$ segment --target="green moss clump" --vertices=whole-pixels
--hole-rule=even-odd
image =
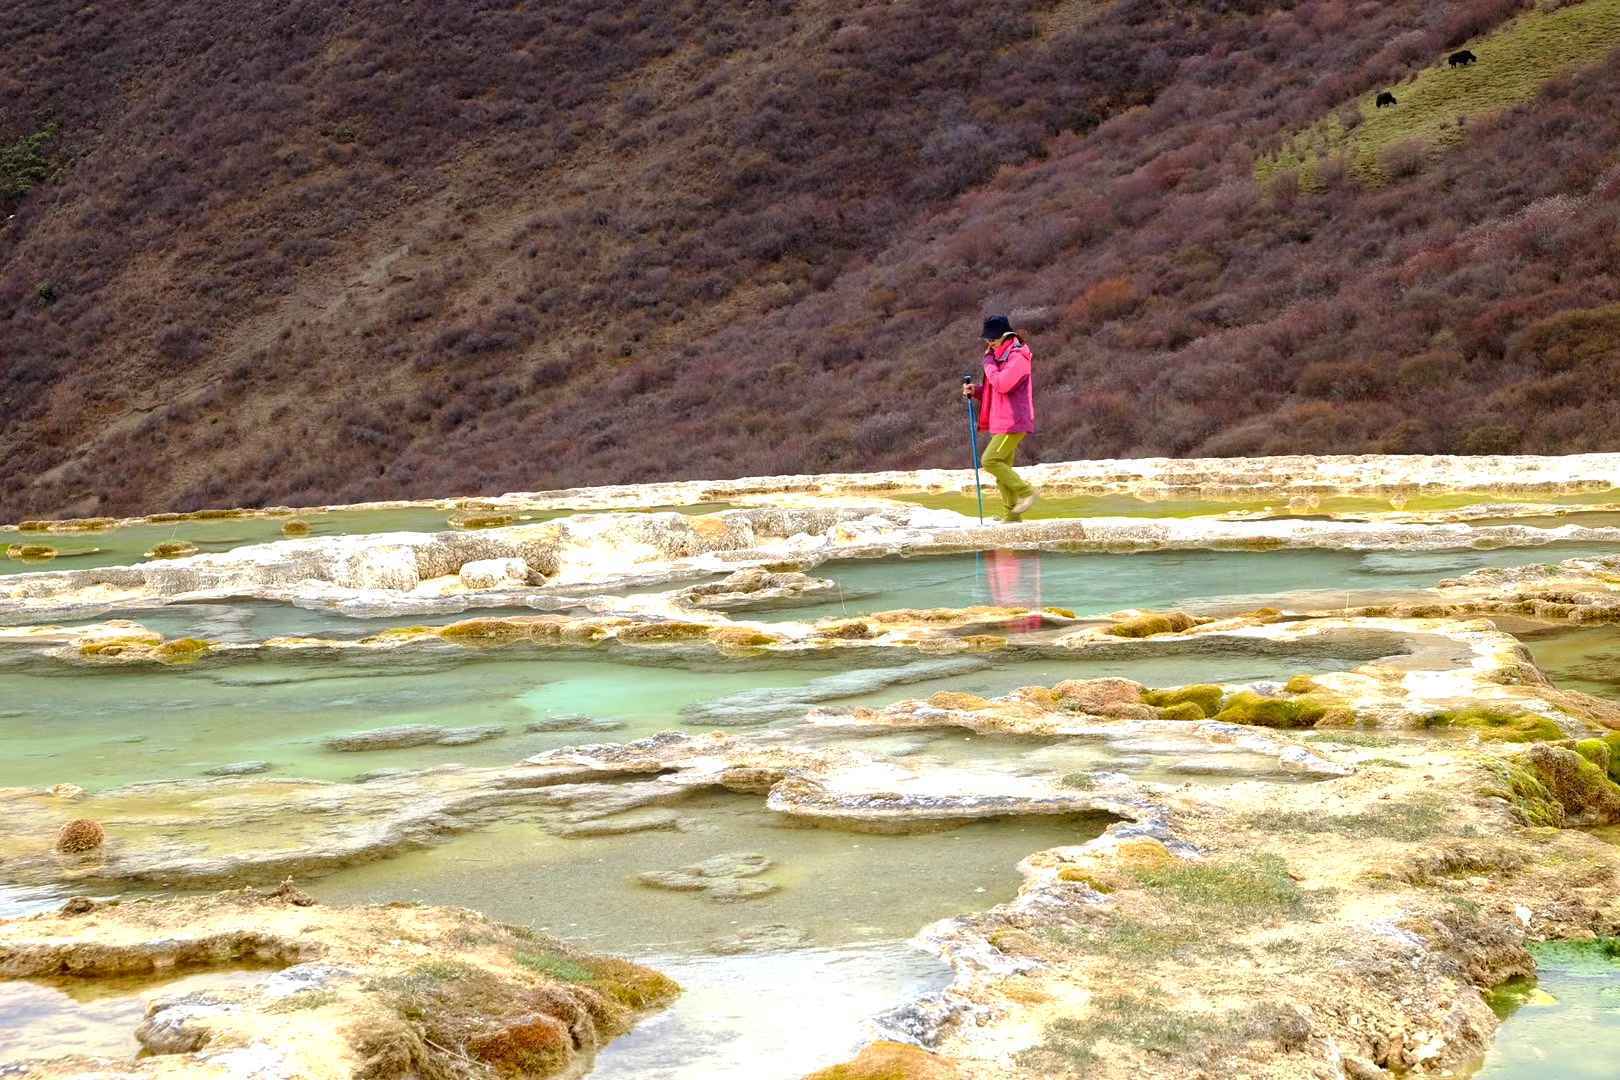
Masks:
[[[1149,613],[1121,621],[1108,628],[1105,632],[1115,636],[1130,638],[1143,638],[1161,634],[1182,632],[1199,625],[1199,620],[1183,612],[1176,611],[1163,613]]]
[[[610,1000],[632,1011],[640,1011],[660,1007],[673,1000],[681,991],[679,984],[659,972],[613,957],[592,957],[584,961],[591,971],[589,978],[576,980],[602,994]]]
[[[1576,824],[1608,824],[1620,821],[1620,786],[1610,779],[1605,771],[1575,751],[1547,745],[1536,745],[1510,759],[1513,764],[1530,772],[1541,784],[1551,799],[1561,806],[1567,821]]]
[[[529,625],[497,618],[463,620],[447,625],[438,631],[440,637],[446,640],[466,645],[503,645],[532,638],[532,634]]]
[[[1160,709],[1160,719],[1175,721],[1196,721],[1206,719],[1208,714],[1195,702],[1185,701]]]
[[[1231,695],[1214,718],[1219,721],[1274,728],[1291,729],[1311,728],[1337,708],[1337,703],[1309,695],[1291,698],[1269,697],[1250,691],[1242,691]]]
[[[1547,717],[1521,709],[1469,705],[1461,708],[1433,713],[1426,718],[1426,726],[1467,729],[1476,732],[1482,740],[1508,742],[1533,742],[1557,740],[1564,737],[1564,732],[1555,721]]]
[[[1481,793],[1490,797],[1502,798],[1513,808],[1515,815],[1523,824],[1542,827],[1562,827],[1566,818],[1563,808],[1531,770],[1518,763],[1506,759],[1488,758],[1482,763],[1489,779]]]
[[[1200,719],[1215,715],[1220,709],[1225,693],[1221,686],[1213,684],[1195,684],[1178,688],[1144,692],[1141,700],[1146,704],[1167,709],[1187,704],[1193,705],[1199,709],[1198,717],[1166,717],[1174,719]]]
[[[154,651],[154,655],[162,662],[174,664],[193,662],[213,648],[212,643],[202,639],[187,637],[163,642]]]
[[[1506,799],[1524,823],[1537,826],[1594,825],[1620,822],[1620,786],[1600,768],[1575,750],[1542,743],[1504,759],[1490,758],[1483,763],[1490,780],[1482,793]]]
[[[467,513],[451,516],[448,520],[448,524],[457,529],[470,530],[506,527],[514,524],[519,520],[517,514],[503,513]]]
[[[58,556],[58,550],[50,545],[40,544],[24,544],[7,546],[6,553],[9,558],[19,561],[28,562],[39,562],[48,561]]]
[[[116,657],[131,649],[154,648],[163,643],[161,636],[154,633],[148,633],[143,635],[129,635],[91,639],[80,643],[79,650],[81,656],[90,657]]]
[[[202,509],[183,515],[186,519],[202,521],[238,519],[245,516],[246,512],[241,509]]]
[[[284,522],[281,527],[282,534],[287,537],[301,537],[310,535],[313,531],[311,525],[306,521],[294,518]]]
[[[1610,757],[1607,771],[1610,778],[1620,784],[1620,732],[1612,732],[1603,736],[1603,741],[1608,749]]]
[[[1081,884],[1101,894],[1111,894],[1114,890],[1114,885],[1110,882],[1083,868],[1076,866],[1067,866],[1060,868],[1057,879],[1064,882]]]
[[[200,550],[198,546],[188,541],[168,541],[159,543],[145,553],[148,558],[161,559],[181,558],[197,554]]]
[[[1306,675],[1296,675],[1288,680],[1284,688],[1289,694],[1310,694],[1323,688],[1312,678]]]
[[[1589,738],[1575,741],[1572,748],[1578,753],[1607,774],[1611,772],[1611,751],[1609,745],[1601,738]]]
[[[618,633],[617,638],[621,643],[652,643],[685,641],[708,638],[715,628],[705,624],[676,621],[668,621],[626,627]]]

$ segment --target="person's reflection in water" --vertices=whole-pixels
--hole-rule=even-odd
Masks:
[[[1043,619],[1036,613],[1042,608],[1041,559],[1039,553],[1027,553],[1005,550],[992,550],[984,553],[985,576],[991,603],[996,606],[1030,608],[1030,615],[1009,620],[1006,627],[1009,632],[1035,631],[1041,627]]]

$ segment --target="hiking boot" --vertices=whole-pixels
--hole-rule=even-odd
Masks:
[[[1015,503],[1011,509],[1011,515],[1015,519],[1030,509],[1037,501],[1037,493],[1032,489],[1029,494]]]
[[[1022,521],[1021,515],[1010,511],[999,516],[995,520],[999,523],[1016,523]]]

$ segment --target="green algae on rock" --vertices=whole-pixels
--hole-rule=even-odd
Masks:
[[[1141,638],[1164,634],[1179,633],[1200,625],[1201,620],[1184,612],[1173,611],[1162,613],[1146,613],[1119,621],[1108,628],[1106,632],[1118,637],[1131,638]]]
[[[198,554],[200,549],[197,545],[188,541],[166,541],[155,545],[145,553],[149,559],[174,559],[192,556]]]
[[[1201,719],[1212,716],[1220,711],[1221,703],[1226,693],[1223,687],[1213,684],[1195,684],[1166,690],[1152,690],[1144,692],[1141,697],[1143,703],[1165,709],[1189,705],[1198,710],[1197,715],[1190,718]],[[1176,719],[1189,718],[1182,715],[1165,718]]]
[[[1491,779],[1484,793],[1506,800],[1525,824],[1558,827],[1620,823],[1620,786],[1601,769],[1575,750],[1539,743],[1506,759],[1488,758],[1482,763]]]
[[[1566,733],[1554,719],[1522,708],[1468,705],[1457,708],[1437,711],[1429,715],[1425,722],[1427,727],[1465,729],[1476,734],[1481,740],[1505,742],[1530,742],[1562,739]]]

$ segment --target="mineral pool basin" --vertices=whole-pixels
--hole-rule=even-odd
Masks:
[[[1475,1076],[1477,1080],[1610,1080],[1617,1075],[1616,1049],[1620,1044],[1620,939],[1603,942],[1575,943],[1554,942],[1530,948],[1537,961],[1537,977],[1500,988],[1491,995],[1493,1006],[1504,1019],[1492,1048]]]
[[[683,829],[575,839],[552,837],[535,824],[515,821],[464,835],[440,846],[340,872],[308,883],[309,891],[326,903],[404,900],[475,907],[494,918],[539,927],[591,948],[626,953],[674,977],[686,991],[669,1010],[605,1050],[591,1076],[632,1080],[748,1076],[790,1080],[846,1059],[875,1034],[865,1020],[951,980],[944,964],[904,942],[935,920],[990,907],[1014,898],[1021,880],[1015,866],[1034,851],[1082,843],[1098,835],[1109,819],[1092,816],[1028,817],[969,823],[951,830],[899,835],[869,835],[802,826],[764,809],[764,797],[722,793],[697,796],[674,805],[685,821]],[[673,869],[731,851],[766,855],[773,865],[752,880],[778,887],[766,895],[733,904],[641,885],[634,878],[644,871]],[[744,949],[738,940],[755,934],[776,942]]]
[[[493,918],[533,926],[590,948],[639,954],[711,954],[740,932],[764,926],[788,926],[803,946],[829,947],[907,938],[937,919],[994,905],[1014,897],[1020,881],[1014,867],[1028,854],[1059,846],[1081,844],[1098,835],[1111,819],[1098,815],[1029,816],[973,822],[952,829],[892,835],[859,833],[809,826],[766,809],[764,796],[703,792],[671,805],[681,816],[681,828],[566,839],[545,831],[538,818],[510,818],[431,847],[352,867],[301,884],[321,901],[351,903],[402,900],[473,907]],[[771,859],[771,868],[750,880],[777,886],[769,895],[729,903],[690,893],[639,885],[636,874],[677,869],[724,853],[759,853]]]
[[[963,554],[829,561],[810,572],[840,585],[842,598],[811,605],[750,612],[748,618],[766,621],[808,620],[907,608],[960,607],[977,604],[1062,608],[1083,616],[1096,616],[1127,608],[1149,609],[1191,605],[1208,609],[1275,603],[1340,607],[1405,590],[1424,588],[1479,568],[1549,563],[1569,558],[1620,555],[1620,546],[1549,545],[1537,547],[1435,552],[1357,552],[1292,548],[1260,552],[1207,550],[1100,553],[993,551]]]
[[[69,1053],[122,1059],[133,1063],[141,1048],[134,1035],[151,1000],[252,983],[268,976],[274,968],[211,970],[162,979],[142,978],[53,979],[0,981],[0,1065],[20,1060],[53,1058]]]
[[[806,692],[834,674],[848,679],[852,662],[845,656],[814,661],[694,662],[640,665],[541,651],[507,655],[446,650],[415,657],[400,652],[369,658],[276,658],[163,668],[84,668],[42,658],[0,669],[0,786],[45,786],[66,782],[96,791],[136,782],[201,776],[220,767],[248,761],[268,761],[273,776],[344,780],[375,769],[421,767],[438,764],[509,765],[533,753],[573,744],[634,739],[684,725],[698,707],[724,702],[745,691],[776,690],[782,701],[809,700],[768,720],[797,724],[813,704],[878,706],[943,690],[999,695],[1021,685],[1053,685],[1066,678],[1129,677],[1157,687],[1200,681],[1243,682],[1353,666],[1330,656],[1259,656],[1234,652],[1119,660],[1037,659],[996,664],[970,658],[939,677],[894,683],[896,668],[870,658],[867,677],[833,697]],[[325,748],[323,737],[404,724],[504,728],[502,735],[473,745],[341,752]],[[575,730],[528,731],[562,716],[580,715],[616,725],[577,726]],[[767,722],[748,710],[738,719],[733,708],[722,724]]]
[[[1613,699],[1620,699],[1620,626],[1605,625],[1579,628],[1564,628],[1521,634],[1520,639],[1531,653],[1536,665],[1558,686]]]
[[[1326,496],[1292,504],[1287,497],[1247,500],[1148,499],[1127,495],[1043,495],[1024,519],[1110,517],[1189,518],[1237,513],[1282,518],[1345,516],[1374,513],[1446,511],[1493,503],[1544,503],[1551,509],[1608,503],[1620,500],[1620,488],[1605,491],[1544,497],[1497,493],[1464,493],[1410,497],[1397,502],[1385,497],[1355,496]],[[945,509],[977,518],[978,500],[972,491],[962,492],[937,492],[885,493],[886,498],[934,509]],[[985,491],[985,516],[1001,513],[999,498],[993,489]]]
[[[159,523],[144,523],[96,531],[0,531],[0,574],[8,574],[132,564],[147,561],[146,553],[159,543],[185,541],[195,544],[202,553],[226,551],[241,546],[285,539],[281,526],[295,518],[310,524],[312,537],[397,532],[440,532],[452,530],[450,519],[464,513],[481,512],[429,507],[408,508],[299,511],[292,515],[269,517],[252,516]],[[568,508],[512,509],[519,523],[535,523],[583,513],[628,513],[676,512],[698,515],[733,508],[727,503],[705,503],[686,506],[654,506],[595,511]],[[5,547],[39,543],[58,549],[57,557],[46,560],[25,560],[4,556]]]

